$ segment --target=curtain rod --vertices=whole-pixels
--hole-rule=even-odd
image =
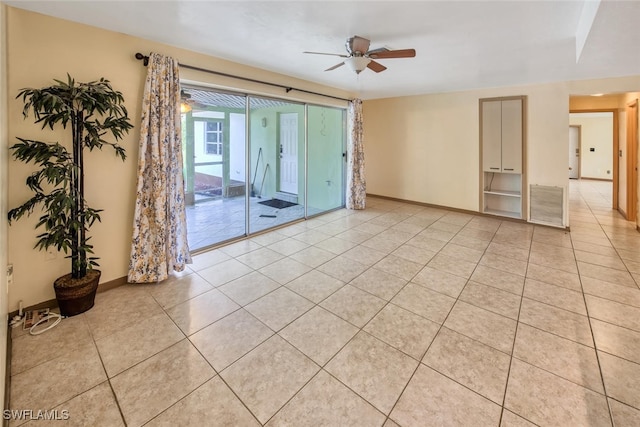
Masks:
[[[180,67],[203,72],[250,82],[262,84],[285,89],[286,93],[292,91],[296,91],[344,101],[350,101],[352,100],[320,93],[292,87],[269,82],[238,76],[216,71],[198,67],[179,63]],[[149,61],[149,56],[146,56],[138,52],[134,55],[137,60],[142,60],[144,65],[147,66]]]

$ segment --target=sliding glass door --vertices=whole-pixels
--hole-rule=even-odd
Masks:
[[[249,143],[250,147],[251,183],[252,188],[249,207],[249,230],[253,233],[299,219],[304,218],[305,192],[305,144],[304,121],[304,105],[265,98],[249,97],[250,113],[249,117],[250,133]]]
[[[246,96],[222,93],[208,90],[184,86],[182,92],[182,125],[187,224],[189,246],[192,251],[246,235],[246,169],[245,165],[246,151]]]
[[[195,251],[344,206],[344,159],[346,127],[344,109],[308,105],[277,99],[222,92],[198,86],[183,85],[182,96],[183,107],[182,122],[184,169],[187,206],[187,225],[190,250]]]
[[[308,182],[307,186],[308,192],[308,201],[307,214],[310,216],[338,208],[344,206],[345,185],[344,180],[346,153],[346,111],[342,109],[309,105],[308,110]]]

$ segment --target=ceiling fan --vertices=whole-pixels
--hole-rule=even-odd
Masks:
[[[373,59],[408,58],[415,57],[416,53],[414,49],[391,50],[384,48],[369,50],[370,44],[370,40],[364,38],[356,35],[348,39],[344,45],[348,54],[340,54],[306,51],[302,53],[336,56],[345,58],[344,61],[325,70],[330,71],[340,67],[346,64],[354,71],[358,74],[366,68],[368,68],[378,73],[388,69]]]

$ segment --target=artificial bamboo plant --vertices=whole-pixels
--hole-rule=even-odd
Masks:
[[[40,89],[26,88],[19,92],[17,99],[21,98],[24,104],[23,115],[25,120],[32,111],[36,123],[51,129],[60,125],[65,129],[70,125],[72,148],[71,152],[59,142],[49,143],[28,139],[16,138],[20,141],[11,147],[15,159],[39,167],[26,180],[26,185],[35,194],[22,205],[9,211],[8,216],[9,222],[31,214],[39,204],[42,208],[42,213],[35,229],[43,228],[44,232],[37,236],[36,248],[43,250],[53,247],[64,252],[71,260],[72,266],[71,279],[82,279],[92,267],[98,265],[87,233],[91,225],[100,220],[101,209],[93,209],[86,204],[85,197],[83,152],[85,148],[92,150],[108,146],[114,149],[116,155],[124,161],[126,157],[125,149],[117,143],[132,128],[121,92],[114,90],[109,81],[103,78],[86,83],[77,82],[68,74],[67,81],[56,80],[54,85]]]

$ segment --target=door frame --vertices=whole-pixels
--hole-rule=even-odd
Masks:
[[[637,99],[627,104],[626,109],[627,118],[626,123],[627,159],[627,220],[635,222],[637,214],[638,188],[638,141],[638,101]]]
[[[582,132],[581,125],[571,125],[568,127],[573,128],[577,128],[578,130],[578,148],[579,156],[577,178],[578,180],[581,179],[581,171],[582,149]]]
[[[613,136],[612,134],[613,142],[613,157],[612,155],[613,163],[612,167],[613,173],[613,186],[612,205],[612,209],[617,210],[619,209],[619,195],[618,197],[619,185],[618,179],[619,171],[619,165],[617,160],[619,156],[619,113],[618,109],[570,109],[569,113],[581,113],[604,112],[613,113]]]

